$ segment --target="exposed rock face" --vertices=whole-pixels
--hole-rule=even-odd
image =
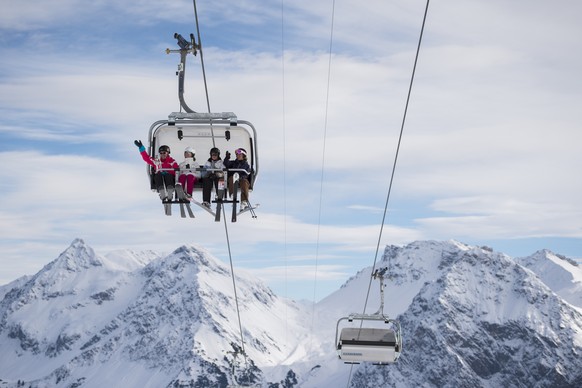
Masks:
[[[507,386],[582,387],[582,324],[579,267],[573,261],[545,250],[517,260],[486,247],[472,247],[456,242],[417,241],[404,247],[388,246],[378,267],[386,269],[386,313],[400,321],[404,340],[403,354],[397,363],[382,367],[369,364],[356,365],[352,373],[337,358],[333,334],[338,317],[361,309],[372,268],[365,268],[312,309],[278,297],[258,279],[243,271],[235,271],[236,299],[230,269],[200,247],[184,246],[165,256],[150,252],[122,252],[100,257],[81,240],[76,240],[56,259],[32,277],[25,277],[0,288],[0,379],[5,386],[55,387],[100,387],[110,385],[165,387],[209,387],[248,386],[276,388],[345,386],[349,379],[351,387],[395,386],[400,387],[492,387]],[[375,284],[368,310],[375,312],[379,298]],[[292,332],[292,341],[282,341]],[[317,317],[320,325],[310,325]]]

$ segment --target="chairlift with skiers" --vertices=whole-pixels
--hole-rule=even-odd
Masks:
[[[197,151],[195,166],[190,166],[189,170],[195,170],[199,176],[208,172],[203,166],[210,150],[217,148],[224,153],[229,150],[244,149],[246,154],[246,159],[250,167],[250,171],[243,171],[248,174],[249,192],[253,190],[259,170],[259,164],[256,129],[250,122],[239,119],[233,112],[203,113],[193,111],[186,103],[184,99],[184,82],[187,54],[191,53],[195,56],[201,48],[195,41],[194,35],[190,33],[190,42],[177,33],[173,35],[180,48],[176,50],[166,49],[166,53],[180,53],[181,60],[176,73],[178,77],[178,95],[182,111],[169,113],[168,118],[154,122],[149,129],[147,151],[148,155],[155,160],[159,160],[158,150],[162,146],[166,146],[173,151],[172,156],[178,164],[183,161],[182,150],[190,147]],[[215,220],[219,222],[222,205],[229,203],[233,205],[232,222],[236,221],[236,216],[249,210],[255,219],[254,209],[259,205],[250,206],[241,210],[237,210],[239,189],[238,184],[238,175],[241,171],[229,170],[225,168],[223,174],[233,174],[234,187],[232,198],[228,199],[223,185],[215,191],[215,199],[211,202],[216,203],[216,211],[212,211],[200,201],[193,198],[187,198],[180,190],[176,190],[176,197],[163,201],[166,214],[171,216],[171,204],[179,204],[181,216],[186,217],[185,208],[191,218],[195,217],[189,204],[197,205],[215,216]],[[151,191],[158,191],[153,176],[161,170],[148,164],[147,171]],[[202,192],[202,181],[198,179],[193,188],[193,192]],[[180,174],[179,168],[175,173]]]

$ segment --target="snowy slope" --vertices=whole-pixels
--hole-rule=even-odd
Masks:
[[[375,269],[386,269],[384,314],[401,321],[404,340],[403,355],[397,363],[383,367],[367,364],[348,366],[339,361],[335,349],[336,323],[340,317],[362,312],[373,313],[380,308],[379,281],[369,281],[374,268],[363,268],[333,294],[311,307],[280,298],[250,273],[236,269],[233,280],[229,267],[198,246],[183,246],[168,254],[122,250],[100,257],[81,240],[75,240],[67,250],[35,275],[22,278],[0,288],[0,387],[16,387],[19,380],[31,387],[95,387],[112,386],[135,387],[199,387],[256,386],[272,388],[311,387],[365,387],[395,386],[400,387],[497,387],[501,386],[582,387],[582,316],[574,304],[581,299],[579,268],[552,252],[543,251],[526,258],[515,259],[487,248],[472,247],[458,242],[419,241],[402,247],[388,246]]]
[[[582,309],[582,270],[576,261],[553,253],[547,250],[541,250],[530,256],[516,259],[517,262],[534,272],[544,283],[562,298],[572,304]]]
[[[388,386],[408,387],[429,386],[472,387],[529,386],[552,387],[582,387],[581,357],[582,347],[582,315],[550,290],[539,278],[507,256],[485,248],[471,247],[456,243],[417,242],[402,248],[390,247],[386,249],[382,265],[390,265],[393,280],[404,291],[402,297],[408,301],[409,295],[416,293],[410,305],[398,317],[403,329],[404,349],[401,359],[395,364],[387,367],[378,367],[367,364],[356,367],[351,380],[352,386],[365,387]],[[395,302],[399,308],[399,292],[394,288]]]
[[[74,383],[97,387],[123,382],[127,386],[165,386],[171,381],[190,380],[200,375],[213,381],[231,381],[233,366],[236,374],[262,374],[258,367],[271,366],[278,373],[286,373],[280,371],[293,344],[283,342],[285,329],[297,333],[303,327],[297,308],[292,302],[282,301],[260,282],[241,271],[236,278],[248,366],[242,354],[235,354],[241,341],[230,270],[203,250],[192,247],[181,247],[166,257],[156,259],[154,254],[122,252],[106,258],[98,256],[80,240],[76,240],[63,254],[24,284],[8,292],[0,307],[0,342],[3,350],[0,356],[0,375],[3,380],[11,381],[24,380],[40,386],[68,385]]]

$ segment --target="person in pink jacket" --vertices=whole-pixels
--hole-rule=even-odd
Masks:
[[[170,155],[170,147],[166,145],[159,146],[159,158],[154,158],[149,156],[140,140],[135,140],[134,143],[138,148],[143,160],[148,164],[154,167],[154,182],[157,190],[162,201],[171,201],[174,195],[175,177],[175,169],[179,168],[178,164]]]

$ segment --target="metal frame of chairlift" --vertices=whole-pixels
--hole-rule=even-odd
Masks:
[[[179,112],[172,112],[166,120],[158,120],[150,126],[148,137],[149,144],[148,153],[154,156],[157,148],[163,144],[169,145],[172,150],[186,138],[196,138],[199,142],[205,139],[210,142],[206,151],[216,145],[215,140],[230,141],[233,136],[237,137],[236,132],[243,134],[238,136],[239,145],[246,149],[249,162],[252,172],[249,180],[251,192],[259,171],[259,162],[257,146],[257,135],[255,127],[249,121],[239,120],[233,112],[211,113],[203,113],[193,112],[189,113]],[[162,137],[166,140],[159,141],[161,131],[172,131]],[[152,172],[150,167],[148,174],[151,180]],[[204,151],[197,155],[207,155]],[[151,188],[155,191],[152,181]]]
[[[177,32],[174,36],[180,49],[176,50],[166,49],[166,54],[179,53],[181,58],[176,74],[178,78],[178,95],[181,109],[185,112],[174,112],[170,113],[167,120],[160,120],[153,123],[150,127],[148,134],[148,154],[152,157],[156,157],[157,149],[162,145],[168,145],[172,151],[185,146],[195,146],[199,157],[206,154],[211,148],[217,147],[223,151],[227,150],[228,144],[233,144],[233,148],[244,148],[247,152],[247,159],[251,168],[251,173],[249,177],[249,191],[252,191],[259,171],[259,164],[256,129],[249,121],[239,120],[233,112],[208,113],[194,112],[186,103],[184,97],[184,83],[187,54],[197,55],[200,45],[195,42],[194,35],[190,33],[190,41],[185,39]],[[152,191],[156,191],[153,180],[154,169],[148,165],[146,170]],[[199,181],[194,187],[194,191],[201,191],[201,185]],[[179,153],[174,153],[177,162],[181,162]],[[194,143],[188,142],[188,138],[193,139]],[[233,202],[220,199],[224,203]],[[203,156],[202,163],[207,159]],[[201,171],[201,166],[195,169]],[[236,172],[234,169],[229,172]]]
[[[386,269],[380,271],[376,270],[372,276],[380,279],[381,304],[379,310],[374,314],[351,314],[338,320],[336,327],[335,342],[337,345],[338,357],[346,363],[372,362],[378,364],[386,364],[395,362],[400,357],[402,350],[402,339],[400,323],[396,320],[390,318],[384,315],[383,311],[384,305],[384,284],[383,280]],[[365,328],[362,327],[364,321],[381,321],[387,324],[392,324],[395,329]],[[340,335],[339,328],[341,322],[347,320],[348,322],[361,321],[361,327],[343,328]]]

